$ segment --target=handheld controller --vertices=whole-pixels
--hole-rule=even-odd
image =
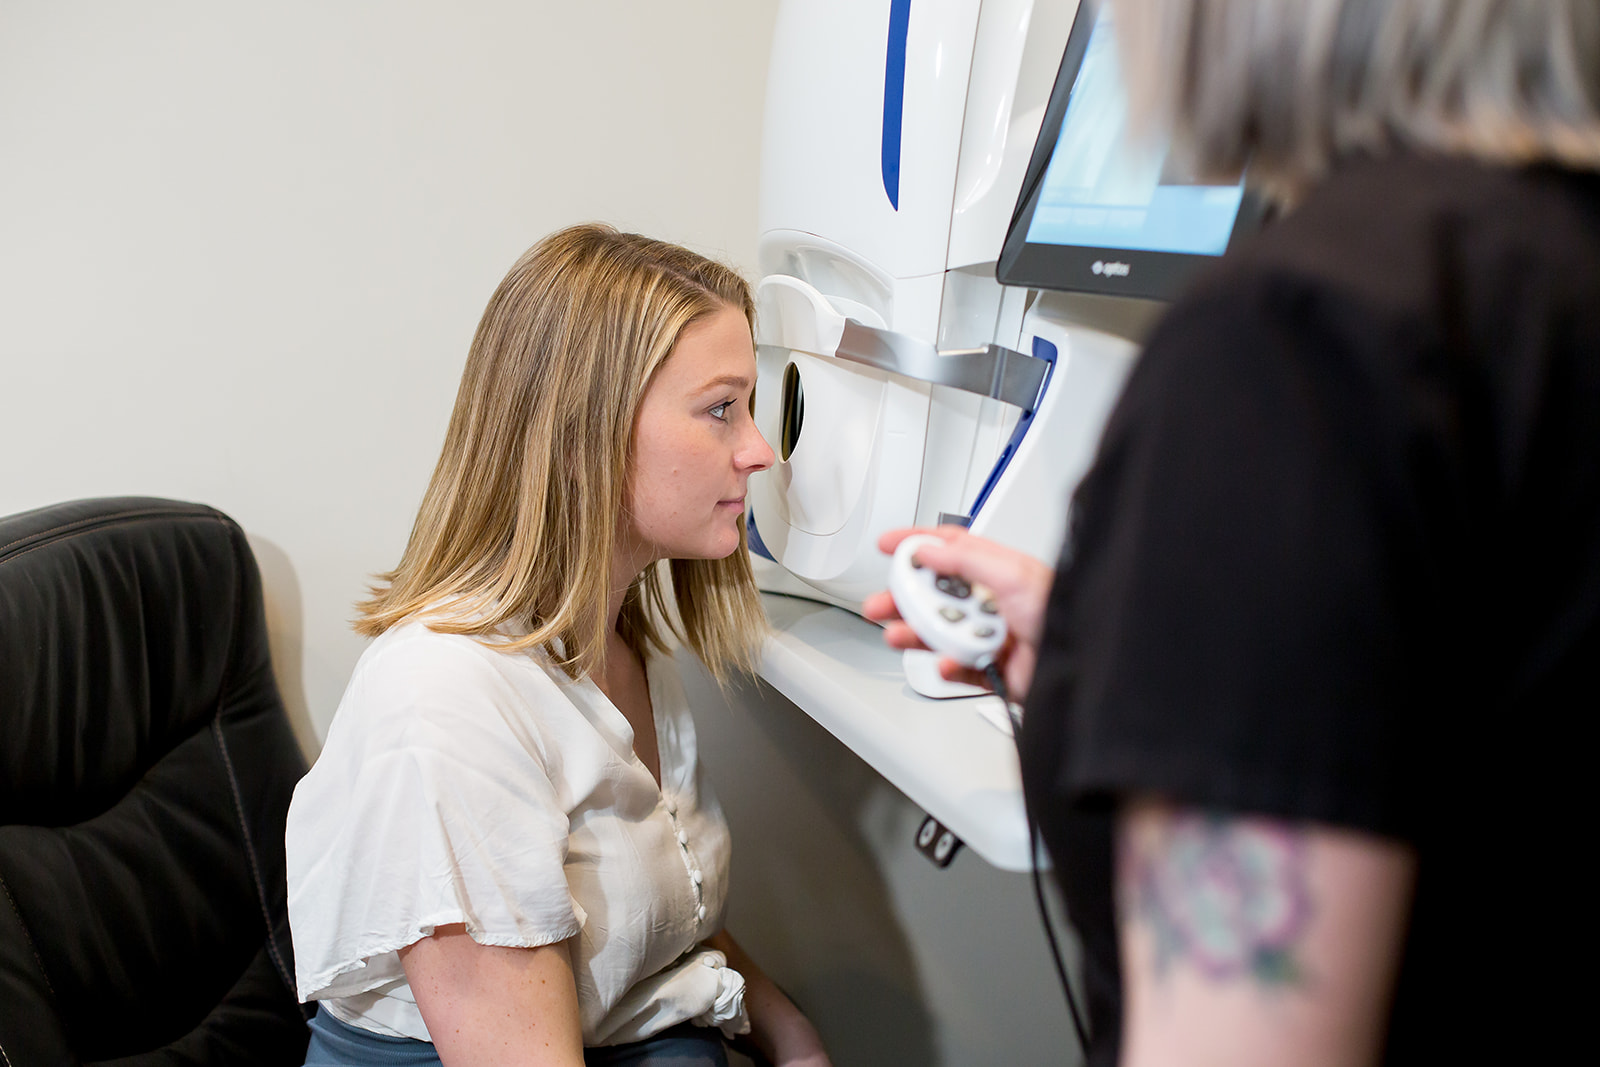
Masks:
[[[989,666],[1006,638],[1007,630],[990,590],[953,575],[943,575],[916,563],[913,558],[919,547],[940,541],[932,535],[918,534],[904,539],[895,551],[890,569],[889,589],[901,616],[929,648],[965,666],[981,670]]]

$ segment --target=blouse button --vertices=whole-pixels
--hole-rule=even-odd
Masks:
[[[696,913],[697,921],[703,922],[706,918],[708,913],[707,909],[705,905],[700,905],[697,909]]]
[[[698,869],[694,869],[691,873],[692,882],[697,886],[701,885],[703,881],[703,876],[702,871]]]
[[[688,836],[686,831],[679,830],[676,836],[677,840],[680,845],[687,846],[688,842]]]

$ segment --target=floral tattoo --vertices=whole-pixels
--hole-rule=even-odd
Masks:
[[[1288,827],[1200,814],[1174,815],[1157,836],[1124,839],[1122,883],[1127,916],[1146,923],[1154,937],[1157,973],[1182,960],[1215,982],[1249,977],[1265,987],[1298,984],[1303,977],[1294,959],[1294,949],[1307,930],[1312,913],[1307,881],[1305,842],[1300,834]]]

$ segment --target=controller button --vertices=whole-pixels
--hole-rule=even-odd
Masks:
[[[959,577],[945,575],[938,578],[935,582],[935,587],[941,591],[957,598],[964,599],[970,595],[971,591],[970,585]]]
[[[966,613],[955,607],[948,606],[940,608],[940,614],[943,618],[952,623],[957,623],[966,617]]]
[[[981,611],[986,614],[997,614],[999,609],[996,601],[992,598],[986,597],[979,606]]]
[[[974,629],[974,635],[981,639],[987,639],[993,637],[996,632],[994,627],[986,625],[980,625]]]

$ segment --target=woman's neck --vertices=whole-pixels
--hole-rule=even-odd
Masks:
[[[612,591],[608,599],[607,609],[608,629],[608,635],[617,635],[621,609],[632,583],[631,581],[620,589]]]
[[[655,561],[636,540],[620,530],[612,548],[612,590],[608,598],[607,615],[610,632],[616,634],[621,610],[629,590],[638,579]]]

